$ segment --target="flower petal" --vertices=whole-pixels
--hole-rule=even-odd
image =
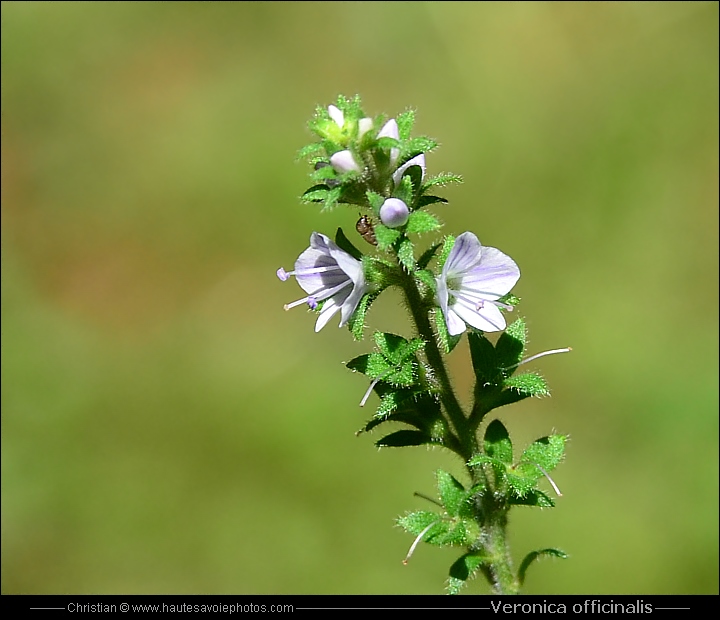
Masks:
[[[386,122],[379,132],[377,138],[385,137],[389,137],[399,141],[399,131],[397,123],[395,119],[391,119]]]
[[[459,300],[449,308],[457,314],[465,323],[485,332],[492,332],[505,330],[506,324],[505,318],[498,308],[493,303],[488,303],[478,310]]]
[[[443,267],[442,273],[444,277],[456,277],[462,275],[479,261],[481,256],[482,247],[477,237],[472,232],[465,232],[458,236]]]
[[[520,270],[516,263],[508,256],[496,248],[488,247],[481,247],[480,260],[463,274],[461,284],[462,289],[471,292],[500,297],[508,293],[517,282],[520,276]]]
[[[446,324],[448,329],[448,333],[452,336],[456,336],[462,334],[466,329],[466,325],[464,321],[459,317],[451,306],[445,316],[446,318]]]
[[[412,166],[419,166],[421,169],[421,179],[424,179],[426,170],[425,155],[423,154],[419,154],[406,162],[395,171],[392,176],[395,186],[399,184],[405,171]]]
[[[335,298],[330,298],[324,304],[319,314],[315,327],[315,333],[319,332],[342,307],[335,302]]]
[[[361,271],[361,281],[357,282],[350,293],[342,304],[341,313],[341,319],[339,327],[343,327],[347,323],[354,313],[360,301],[367,291],[368,287],[365,283],[364,276]]]

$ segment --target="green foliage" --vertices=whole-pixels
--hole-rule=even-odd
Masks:
[[[535,489],[521,496],[516,494],[511,495],[508,499],[508,504],[513,505],[520,505],[537,507],[542,508],[551,508],[555,506],[554,501],[546,494],[539,490]]]
[[[363,255],[352,243],[346,236],[343,231],[341,227],[336,230],[335,241],[336,245],[352,256],[358,260],[362,260]]]
[[[407,206],[411,206],[414,202],[413,197],[413,184],[411,176],[406,171],[393,193],[393,197],[402,200]],[[414,165],[411,169],[417,168]]]
[[[476,331],[471,331],[468,335],[468,339],[472,363],[476,378],[476,385],[483,389],[497,385],[498,369],[498,361],[496,351],[492,344],[483,334]]]
[[[435,255],[441,244],[439,243],[435,243],[425,251],[417,262],[418,269],[423,270],[427,267],[429,263]]]
[[[397,248],[397,254],[399,262],[405,267],[408,272],[412,272],[415,267],[414,249],[411,241],[407,237],[403,237],[400,241]]]
[[[513,457],[513,450],[508,431],[501,421],[496,419],[491,422],[486,430],[484,438],[484,444],[485,454],[489,457],[497,460],[505,464],[511,464]]]
[[[489,562],[488,556],[481,552],[468,552],[462,556],[450,567],[449,576],[447,587],[448,594],[458,594],[463,586],[474,577],[480,567]]]
[[[562,550],[550,548],[530,552],[523,560],[518,571],[518,580],[521,586],[523,585],[525,580],[527,569],[533,562],[541,557],[546,556],[555,557],[563,559],[568,558],[568,555]]]
[[[550,392],[544,379],[536,373],[529,372],[511,377],[505,380],[503,385],[510,390],[516,392],[524,398],[532,396],[548,396]]]
[[[442,246],[440,253],[438,257],[437,265],[439,270],[442,269],[454,245],[455,241],[455,236],[449,235],[444,238]]]
[[[430,213],[425,211],[415,211],[410,213],[406,227],[406,232],[410,234],[421,234],[435,231],[441,228],[441,225],[437,217]]]
[[[436,289],[436,282],[434,274],[430,271],[425,269],[415,270],[415,276],[425,288],[433,294],[435,293]]]
[[[302,194],[301,199],[304,202],[324,202],[328,194],[329,190],[328,186],[324,184],[319,184],[313,186],[307,190]]]
[[[429,152],[437,148],[438,144],[436,141],[424,136],[417,137],[404,141],[401,155],[402,161],[406,161],[419,154]]]
[[[439,203],[447,204],[449,202],[444,198],[432,195],[422,195],[415,203],[415,208],[420,209],[429,205]]]
[[[401,236],[400,231],[385,226],[381,224],[376,224],[374,229],[378,247],[381,250],[388,250]]]
[[[365,405],[372,391],[379,400],[375,413],[360,432],[368,432],[392,422],[405,427],[388,431],[374,443],[379,447],[438,445],[449,448],[464,458],[475,486],[468,488],[447,471],[435,472],[440,511],[414,511],[399,518],[397,523],[415,537],[409,556],[420,542],[467,547],[464,554],[451,566],[447,589],[454,594],[480,570],[491,580],[498,558],[487,551],[495,546],[485,537],[495,535],[481,529],[492,520],[502,519],[513,505],[553,507],[553,500],[537,487],[545,476],[560,494],[548,473],[562,461],[566,437],[553,434],[530,443],[515,464],[509,431],[498,418],[485,428],[481,449],[468,436],[476,431],[490,410],[534,396],[546,396],[550,391],[539,373],[516,373],[524,357],[528,335],[523,318],[513,321],[494,343],[473,327],[466,330],[475,379],[473,408],[468,417],[449,393],[438,354],[450,354],[463,335],[450,337],[444,316],[435,303],[437,273],[443,268],[456,240],[450,235],[428,247],[417,260],[411,235],[434,233],[443,225],[426,207],[448,201],[430,192],[435,188],[462,181],[460,176],[446,173],[423,179],[424,169],[416,164],[405,169],[399,181],[393,178],[397,165],[392,159],[396,148],[400,165],[437,147],[437,142],[425,136],[411,137],[415,116],[411,109],[397,116],[399,139],[376,136],[385,119],[382,114],[372,119],[373,128],[358,139],[358,121],[365,118],[358,98],[338,97],[337,106],[345,115],[342,128],[331,118],[327,108],[319,108],[310,126],[321,140],[300,150],[300,156],[309,159],[315,170],[309,174],[315,184],[303,194],[302,201],[321,204],[324,211],[342,203],[378,218],[381,207],[390,196],[403,201],[411,211],[406,224],[394,229],[377,222],[373,227],[377,250],[385,256],[364,256],[339,228],[335,237],[338,246],[363,263],[365,278],[371,289],[363,296],[347,324],[354,338],[362,339],[368,309],[383,289],[395,284],[406,289],[406,297],[413,304],[428,304],[420,310],[434,315],[435,331],[418,320],[420,338],[408,339],[391,333],[374,332],[375,351],[353,358],[346,367],[366,375],[371,382],[361,404]],[[348,149],[362,171],[340,173],[329,163],[333,154]],[[521,581],[529,564],[540,555],[560,554],[553,549],[530,553],[521,567]],[[499,300],[502,311],[511,311],[520,299],[509,293]],[[426,342],[434,348],[421,358]],[[428,267],[435,258],[434,270]]]
[[[406,140],[409,138],[413,128],[415,119],[415,112],[411,109],[399,114],[396,119],[398,127],[398,132],[401,140]]]
[[[442,470],[436,471],[437,487],[440,497],[440,501],[449,516],[456,517],[460,515],[461,510],[465,515],[467,511],[463,510],[463,505],[467,499],[467,493],[463,485],[454,477],[450,474]]]
[[[506,375],[513,374],[525,352],[527,337],[527,332],[524,319],[519,318],[508,326],[497,341],[495,348],[497,359],[497,363]]]
[[[367,199],[370,206],[376,215],[378,215],[381,208],[385,200],[385,199],[382,195],[370,190],[366,192]]]
[[[364,276],[367,282],[373,284],[377,292],[398,282],[398,270],[396,266],[382,259],[365,255],[362,259]]]
[[[463,183],[463,178],[459,175],[448,173],[440,174],[428,177],[422,187],[422,192],[424,193],[429,189],[436,186],[445,186],[454,183]]]
[[[365,326],[365,319],[368,311],[371,305],[377,297],[379,293],[378,292],[365,294],[361,299],[355,311],[348,321],[348,327],[355,340],[362,340]]]
[[[378,447],[401,447],[416,446],[435,443],[435,440],[427,434],[421,431],[409,430],[401,430],[392,433],[379,440],[374,444]]]

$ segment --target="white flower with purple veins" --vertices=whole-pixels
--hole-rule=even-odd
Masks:
[[[308,305],[311,309],[315,309],[320,302],[325,302],[320,311],[315,327],[316,332],[320,331],[337,312],[341,313],[340,327],[344,326],[352,316],[359,302],[369,288],[365,280],[362,263],[340,248],[325,235],[313,231],[310,240],[310,247],[303,252],[296,261],[294,271],[287,272],[281,267],[277,272],[278,277],[284,281],[294,274],[300,286],[308,295],[301,299],[284,306],[285,310],[304,304]]]
[[[445,318],[449,334],[454,336],[465,332],[466,324],[486,332],[504,331],[507,322],[499,308],[513,309],[499,300],[511,290],[520,277],[520,271],[517,265],[510,257],[493,247],[484,247],[473,233],[465,232],[457,237],[444,265],[441,274],[437,279],[437,298]]]

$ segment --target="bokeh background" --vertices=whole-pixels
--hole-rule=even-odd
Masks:
[[[444,191],[451,205],[437,208],[449,232],[473,231],[517,260],[524,274],[516,289],[531,333],[530,352],[571,345],[574,353],[535,362],[553,389],[553,398],[527,401],[500,412],[518,444],[554,431],[571,434],[568,457],[554,477],[564,494],[554,510],[515,509],[509,532],[517,561],[532,549],[557,546],[571,553],[570,561],[543,560],[529,571],[526,593],[718,593],[718,5],[714,2],[192,2],[44,3],[2,2],[2,592],[13,593],[440,593],[456,551],[422,546],[405,567],[401,565],[412,538],[393,526],[397,514],[426,506],[413,492],[433,493],[433,471],[441,467],[461,475],[461,464],[442,451],[374,449],[371,436],[353,436],[371,412],[357,407],[367,383],[340,363],[370,348],[333,324],[315,335],[313,318],[300,308],[285,314],[282,305],[301,296],[296,283],[277,281],[276,268],[290,268],[314,231],[352,230],[358,214],[344,208],[323,215],[297,198],[311,183],[295,152],[312,138],[305,126],[316,105],[359,93],[369,114],[417,108],[417,132],[437,138],[443,147],[428,157],[429,172],[460,172],[466,183]],[[372,310],[370,326],[409,333],[397,294],[387,292]],[[463,395],[471,389],[467,349],[461,345],[449,360]],[[479,580],[467,592],[488,592]]]

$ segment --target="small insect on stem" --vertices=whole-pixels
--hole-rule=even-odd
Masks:
[[[375,235],[374,226],[371,220],[368,216],[362,215],[356,223],[356,230],[362,237],[365,241],[372,245],[377,245],[377,240]]]

